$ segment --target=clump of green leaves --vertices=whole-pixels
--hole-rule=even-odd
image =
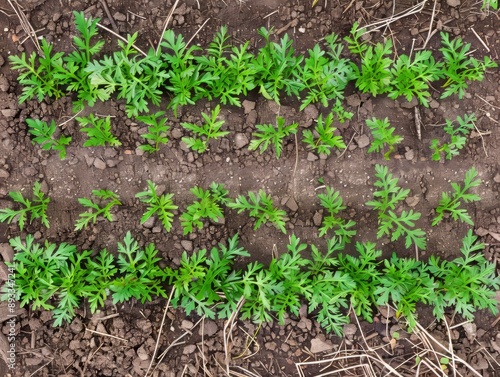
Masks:
[[[259,149],[261,154],[262,153],[267,150],[270,145],[274,146],[277,159],[279,159],[281,155],[283,147],[283,139],[291,134],[296,134],[298,127],[298,123],[293,123],[289,125],[285,125],[285,119],[279,116],[277,118],[277,123],[276,128],[273,124],[256,125],[256,127],[259,132],[254,132],[252,136],[252,140],[250,141],[249,150],[255,150]]]
[[[253,192],[248,192],[248,200],[244,195],[239,195],[234,201],[227,204],[229,208],[235,209],[240,213],[244,211],[248,211],[250,217],[253,217],[256,221],[253,229],[258,229],[263,224],[269,222],[286,234],[285,226],[286,216],[286,212],[274,206],[272,198],[261,189],[257,194]]]
[[[305,109],[310,103],[320,103],[327,108],[329,99],[343,99],[344,90],[348,83],[353,77],[353,70],[347,59],[341,57],[343,46],[338,41],[337,35],[332,34],[324,38],[328,47],[327,51],[323,50],[317,43],[313,48],[308,50],[308,57],[305,58],[302,70],[296,72],[301,74],[300,80],[305,86],[307,94],[303,100],[299,110]]]
[[[113,221],[113,216],[110,210],[114,207],[122,204],[119,199],[118,195],[111,191],[106,189],[102,189],[100,190],[93,190],[92,193],[98,200],[96,203],[87,198],[78,198],[78,202],[85,207],[89,208],[89,210],[80,214],[75,226],[75,231],[83,229],[91,222],[95,224],[99,216],[101,216],[110,221]]]
[[[416,305],[418,302],[425,303],[433,303],[435,298],[435,283],[429,272],[423,262],[410,258],[399,258],[394,252],[391,258],[383,261],[384,266],[379,277],[379,286],[375,289],[374,293],[377,305],[382,306],[392,302],[397,307],[396,318],[404,316],[408,325],[410,331],[417,325],[416,310]]]
[[[199,153],[205,152],[208,148],[208,144],[210,140],[215,140],[228,134],[228,131],[221,131],[221,127],[225,122],[222,120],[217,121],[220,111],[220,105],[217,105],[211,112],[210,116],[204,113],[201,114],[206,123],[201,126],[191,123],[184,122],[180,125],[188,130],[192,131],[197,137],[183,137],[182,140],[189,148]]]
[[[49,221],[46,213],[50,200],[41,190],[41,185],[38,181],[34,183],[33,192],[33,199],[31,200],[24,198],[21,192],[16,191],[12,192],[9,192],[9,195],[14,201],[23,207],[17,210],[8,208],[4,208],[0,209],[0,221],[10,223],[15,220],[17,220],[20,230],[22,231],[27,220],[31,224],[36,219],[40,219],[41,223],[49,229]]]
[[[319,236],[321,237],[325,235],[329,230],[333,229],[335,234],[340,240],[342,242],[350,242],[350,238],[354,236],[357,232],[353,228],[356,224],[356,222],[352,220],[345,220],[335,215],[347,208],[343,205],[343,201],[339,192],[328,186],[326,188],[326,193],[317,195],[320,200],[321,204],[325,209],[327,213],[323,218],[321,227],[319,229]]]
[[[432,224],[434,226],[441,222],[446,215],[449,214],[453,220],[459,220],[473,226],[474,224],[466,209],[460,208],[462,202],[467,203],[482,200],[477,194],[467,192],[468,190],[481,184],[481,180],[476,178],[478,174],[474,166],[465,173],[465,178],[463,183],[463,187],[459,184],[451,181],[451,185],[453,189],[453,193],[451,195],[445,192],[443,192],[437,208],[436,209],[436,217],[433,219]]]
[[[83,128],[80,130],[85,133],[88,137],[87,141],[83,145],[84,147],[91,146],[106,146],[106,144],[113,146],[120,146],[121,142],[111,133],[111,128],[110,115],[102,118],[95,117],[92,113],[87,117],[77,117],[76,119]]]
[[[449,33],[441,32],[441,40],[442,46],[440,50],[443,55],[444,61],[443,73],[447,80],[443,86],[446,89],[440,98],[446,98],[453,94],[458,94],[459,99],[462,99],[468,86],[467,81],[482,81],[485,73],[488,68],[495,68],[499,66],[486,55],[481,62],[468,54],[471,44],[469,43],[464,44],[461,38],[450,40]]]
[[[390,69],[393,62],[389,56],[392,54],[392,42],[389,38],[383,43],[378,43],[374,46],[366,44],[361,38],[366,30],[357,28],[359,23],[355,22],[351,30],[351,36],[348,36],[344,39],[347,41],[350,52],[354,54],[358,54],[361,58],[361,70],[355,63],[350,63],[353,70],[353,76],[356,80],[356,87],[360,89],[363,93],[369,93],[374,96],[385,93],[389,90],[389,85],[391,81],[391,73]]]
[[[204,249],[197,251],[190,256],[184,251],[181,257],[179,269],[166,268],[165,273],[169,283],[175,288],[171,302],[173,307],[182,306],[188,316],[193,310],[199,315],[204,315],[212,319],[216,318],[215,306],[218,308],[219,318],[228,318],[236,309],[238,301],[243,296],[242,271],[233,269],[234,260],[239,257],[251,256],[246,250],[238,246],[238,234],[227,240],[228,245],[219,244],[218,248],[214,247],[208,252]]]
[[[300,72],[303,56],[294,56],[293,40],[286,34],[280,39],[279,43],[271,42],[270,38],[273,31],[261,27],[258,32],[265,40],[265,45],[259,51],[256,57],[249,63],[255,72],[255,82],[260,92],[266,99],[273,100],[280,105],[280,91],[284,90],[289,95],[294,95],[298,97],[300,92],[303,88],[303,83],[296,77],[296,72]]]
[[[159,58],[153,49],[149,49],[147,56],[139,55],[133,46],[137,38],[137,32],[132,35],[128,35],[126,43],[118,40],[120,50],[115,52],[112,56],[105,56],[99,61],[95,60],[89,63],[85,69],[89,76],[91,87],[99,93],[99,99],[107,101],[112,93],[117,92],[117,99],[126,99],[126,112],[128,117],[137,117],[140,113],[148,112],[149,101],[156,106],[160,105],[162,92],[161,88],[169,76],[165,61]]]
[[[387,148],[387,150],[384,154],[384,159],[389,160],[391,154],[395,149],[395,145],[399,144],[403,139],[403,137],[394,134],[395,129],[394,127],[390,127],[390,123],[388,118],[381,120],[374,117],[371,119],[367,119],[366,123],[372,132],[373,140],[367,152],[380,152]]]
[[[213,97],[218,98],[223,105],[227,103],[237,106],[241,106],[240,95],[245,95],[256,87],[254,75],[255,75],[255,70],[251,63],[255,56],[248,52],[249,40],[239,46],[231,47],[229,43],[229,37],[226,26],[222,26],[215,36],[207,49],[207,55],[195,56],[196,61],[203,67],[203,71],[210,73],[211,76],[218,78],[206,82],[208,91],[207,95],[210,100]]]
[[[162,259],[157,257],[158,251],[152,243],[148,244],[143,250],[132,236],[130,232],[127,232],[122,243],[118,243],[118,255],[117,262],[119,271],[122,276],[116,278],[110,283],[109,288],[112,291],[113,303],[123,302],[133,297],[142,302],[151,301],[153,295],[161,297],[167,297],[167,296],[162,284],[166,277],[165,272],[158,266],[158,262]]]
[[[454,123],[446,118],[446,124],[443,130],[450,136],[450,141],[446,143],[440,144],[438,139],[433,139],[430,147],[433,152],[432,159],[438,162],[443,154],[447,160],[451,160],[453,156],[458,155],[460,150],[464,147],[470,133],[474,128],[474,123],[476,119],[475,113],[470,115],[465,114],[463,118],[458,116],[456,120],[458,127],[454,127]]]
[[[341,136],[334,135],[336,128],[332,126],[333,120],[333,113],[329,113],[323,122],[322,114],[319,115],[314,131],[308,130],[303,130],[303,140],[310,148],[318,153],[323,154],[330,155],[332,148],[342,149],[347,148]]]
[[[498,10],[498,0],[483,0],[483,3],[481,9],[484,10],[484,9],[488,10],[489,8],[493,8],[494,10]]]
[[[165,87],[173,96],[169,104],[169,108],[172,108],[176,117],[178,106],[190,104],[193,105],[199,99],[205,96],[209,97],[208,88],[211,82],[218,79],[210,71],[204,72],[202,64],[198,64],[195,53],[201,50],[201,48],[192,44],[188,47],[182,35],[175,36],[175,33],[171,30],[167,30],[163,35],[161,59],[159,59],[167,64],[166,75]]]
[[[463,240],[463,244],[460,250],[463,256],[450,261],[440,261],[438,257],[433,256],[429,257],[429,270],[437,279],[436,297],[433,301],[434,308],[433,313],[437,319],[443,319],[446,307],[453,307],[455,311],[466,319],[472,321],[474,317],[473,313],[478,309],[489,309],[494,315],[498,313],[497,301],[494,294],[500,287],[500,277],[496,275],[495,264],[488,262],[483,254],[484,244],[476,243],[477,239],[470,229]]]
[[[160,144],[166,144],[168,141],[167,132],[170,126],[166,125],[167,119],[164,115],[165,114],[164,110],[153,114],[142,116],[138,116],[136,119],[144,123],[148,126],[148,132],[140,135],[140,136],[145,139],[150,143],[139,146],[139,149],[147,152],[152,153],[159,150]]]
[[[65,159],[66,155],[66,148],[71,142],[72,138],[67,136],[62,135],[58,138],[55,137],[57,126],[53,119],[49,125],[45,122],[38,119],[26,119],[27,124],[29,129],[28,130],[29,133],[34,136],[33,143],[37,143],[40,144],[43,150],[49,150],[51,149],[59,152],[60,159]]]
[[[185,212],[180,217],[181,223],[184,229],[184,235],[192,233],[194,226],[201,230],[203,227],[202,219],[209,219],[217,223],[224,218],[223,210],[222,210],[221,205],[228,203],[229,200],[227,196],[228,192],[224,187],[224,185],[213,182],[209,189],[205,190],[197,186],[190,189],[191,193],[199,199],[186,208]]]
[[[48,43],[45,39],[42,39],[40,47],[42,51],[42,55],[38,56],[36,52],[32,52],[27,61],[26,53],[22,52],[21,57],[14,55],[9,56],[12,69],[20,71],[17,81],[23,86],[22,93],[19,98],[19,104],[36,97],[40,103],[46,96],[50,97],[54,96],[56,99],[62,97],[63,93],[60,81],[55,79],[55,73],[62,64],[62,60],[63,52],[52,54],[53,45]]]
[[[444,63],[435,61],[431,51],[427,50],[423,50],[415,53],[413,60],[408,56],[404,54],[400,55],[390,70],[392,76],[390,84],[390,90],[388,96],[393,99],[403,96],[410,102],[415,96],[423,106],[429,107],[429,99],[431,95],[429,91],[429,83],[438,80],[443,77],[442,67]]]
[[[110,290],[109,286],[117,273],[118,269],[116,268],[114,256],[105,249],[103,249],[97,256],[87,259],[86,270],[87,268],[87,273],[85,277],[86,286],[84,288],[82,293],[87,299],[90,307],[91,313],[95,313],[100,308],[105,306],[105,302],[110,294]]]
[[[421,214],[412,210],[408,211],[403,210],[399,216],[395,212],[397,204],[404,200],[409,195],[410,189],[403,189],[397,185],[399,180],[393,177],[386,166],[376,164],[375,168],[376,172],[375,177],[378,178],[373,185],[380,190],[374,191],[374,199],[364,204],[371,207],[377,211],[379,222],[379,228],[377,234],[377,238],[381,238],[385,235],[390,236],[391,241],[397,240],[403,235],[405,239],[405,246],[408,248],[412,243],[420,249],[424,250],[426,247],[426,233],[419,228],[415,228],[415,223],[421,216]]]
[[[179,207],[173,204],[173,194],[163,194],[158,196],[157,192],[158,188],[156,184],[149,180],[147,180],[148,188],[146,191],[137,193],[136,196],[138,198],[143,202],[149,205],[146,211],[141,218],[141,224],[143,224],[151,217],[156,214],[165,228],[167,232],[171,230],[174,214],[173,212]]]
[[[104,40],[97,40],[93,45],[91,39],[99,34],[97,25],[100,19],[90,17],[86,18],[84,12],[78,12],[74,11],[73,13],[78,34],[73,37],[73,42],[76,50],[64,56],[62,60],[64,64],[58,65],[54,77],[61,81],[69,91],[77,93],[78,100],[74,104],[74,110],[77,111],[83,110],[86,102],[92,107],[98,98],[101,99],[104,95],[104,91],[100,88],[91,85],[89,78],[89,72],[85,69],[90,62],[93,56],[100,52],[104,44]]]

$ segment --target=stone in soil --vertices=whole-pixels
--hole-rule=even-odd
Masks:
[[[329,351],[333,349],[333,345],[330,343],[318,338],[315,338],[311,340],[311,344],[310,351],[314,354]]]

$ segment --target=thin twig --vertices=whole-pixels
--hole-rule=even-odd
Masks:
[[[202,29],[210,19],[211,18],[207,18],[205,21],[198,29],[189,40],[186,44],[186,48],[185,46],[186,49],[188,45],[189,46],[192,41]]]
[[[116,33],[112,30],[98,23],[97,22],[97,26],[109,32],[114,35],[118,38],[126,43],[128,43],[128,40],[120,35]],[[133,47],[140,53],[145,57],[148,55],[134,44],[132,44],[132,48]]]
[[[151,356],[151,361],[146,372],[145,376],[147,377],[149,372],[151,368],[157,353],[162,332],[168,310],[172,296],[173,296],[176,287],[172,287],[171,292],[168,298],[167,302],[165,306],[162,320],[158,334],[157,340],[155,346],[152,357]]]
[[[96,331],[86,328],[85,329],[85,330],[95,334],[99,335],[116,339],[123,341],[128,342],[128,340],[123,338],[118,337],[113,335],[108,334]]]
[[[434,0],[434,4],[430,22],[429,24],[429,28],[428,32],[427,37],[421,49],[425,49],[427,44],[431,38],[434,34],[432,31],[433,21],[434,23],[435,12],[437,4],[437,0]]]
[[[158,55],[158,54],[164,34],[167,28],[169,22],[179,2],[179,0],[176,0],[168,15],[164,25],[162,31],[156,50],[156,55]]]
[[[26,33],[31,39],[35,46],[39,54],[43,56],[43,52],[42,51],[35,32],[32,26],[24,13],[19,9],[20,7],[16,0],[8,0],[9,3],[19,19],[21,25],[23,29]]]
[[[470,27],[472,28],[470,28],[473,33],[480,42],[485,48],[488,51],[486,52],[490,52],[490,49],[486,44],[479,36],[474,29],[474,28]]]
[[[475,123],[476,122],[472,122],[478,134],[482,141],[482,146],[485,153],[486,157],[488,157],[488,155],[487,151],[485,147],[485,142],[483,137],[483,133],[479,130]]]
[[[114,19],[111,14],[107,4],[106,0],[100,0],[101,3],[110,22],[112,26],[114,31],[119,34],[119,30]]]

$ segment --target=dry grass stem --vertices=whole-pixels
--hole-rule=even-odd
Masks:
[[[205,21],[198,29],[189,40],[186,44],[186,47],[184,48],[187,48],[193,40],[203,28],[207,23],[210,19],[211,18],[207,18]]]
[[[126,342],[128,342],[128,340],[123,338],[108,334],[104,333],[103,333],[86,328],[85,327],[85,331],[89,331],[90,332],[98,335],[115,339],[120,340]]]
[[[8,1],[18,18],[23,29],[27,35],[32,41],[39,54],[43,56],[43,54],[35,31],[28,19],[22,10],[21,6],[17,2],[16,0],[8,0]]]
[[[392,16],[372,23],[362,28],[366,29],[366,33],[370,33],[372,32],[388,26],[392,23],[398,20],[417,13],[421,12],[425,6],[428,0],[424,0],[419,3],[415,5],[404,11],[398,13]]]
[[[127,39],[116,33],[112,30],[98,23],[96,25],[101,28],[107,31],[115,36],[121,40],[126,43],[128,42]],[[140,53],[145,57],[148,55],[134,44],[131,45]]]
[[[157,47],[155,52],[158,54],[161,44],[161,42],[163,38],[163,36],[167,28],[169,22],[172,17],[173,13],[175,10],[179,2],[179,0],[176,0],[168,15],[163,27]]]

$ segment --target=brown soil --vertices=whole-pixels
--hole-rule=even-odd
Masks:
[[[210,146],[210,151],[201,155],[188,151],[180,140],[184,133],[179,122],[200,118],[200,113],[217,104],[202,102],[182,109],[176,118],[169,110],[170,142],[150,157],[139,152],[140,127],[126,117],[124,103],[111,100],[84,111],[113,116],[113,131],[123,144],[120,148],[83,148],[84,139],[73,121],[66,123],[64,132],[74,138],[65,161],[31,143],[25,120],[30,116],[60,123],[72,115],[71,98],[17,104],[21,89],[8,63],[8,55],[35,50],[29,39],[23,44],[25,34],[7,1],[0,0],[0,207],[11,205],[7,192],[28,189],[39,179],[51,200],[49,209],[50,229],[35,223],[24,230],[42,241],[75,243],[81,249],[113,249],[129,229],[141,242],[154,242],[166,263],[178,263],[184,246],[188,251],[211,247],[237,233],[254,260],[268,263],[275,247],[282,254],[288,237],[269,226],[253,232],[253,224],[242,216],[228,210],[224,225],[212,225],[185,238],[178,219],[168,234],[156,223],[146,228],[138,223],[145,207],[134,197],[151,179],[173,194],[181,210],[193,199],[188,189],[196,185],[207,187],[212,181],[224,183],[232,196],[264,188],[289,215],[288,229],[307,243],[320,243],[313,219],[320,209],[315,190],[319,177],[339,191],[348,207],[347,212],[357,223],[357,241],[375,241],[377,218],[364,204],[371,197],[375,162],[385,164],[417,200],[416,208],[423,215],[418,225],[428,233],[428,250],[420,258],[433,254],[450,259],[458,255],[461,241],[469,227],[461,223],[446,221],[436,227],[429,226],[441,192],[450,190],[449,182],[463,179],[464,172],[474,165],[483,183],[477,191],[482,201],[467,206],[490,260],[497,260],[500,249],[500,135],[498,128],[500,109],[499,70],[491,71],[482,82],[472,83],[463,101],[454,96],[441,101],[437,90],[430,108],[417,107],[424,125],[421,140],[417,137],[414,119],[416,103],[358,94],[351,85],[347,90],[346,107],[355,116],[338,128],[349,149],[327,158],[309,153],[302,144],[288,138],[279,161],[269,152],[262,155],[235,144],[235,133],[245,134],[249,141],[256,124],[273,122],[278,113],[290,122],[298,122],[301,128],[309,127],[319,113],[327,114],[327,108],[311,106],[301,113],[297,100],[287,98],[281,108],[255,93],[249,94],[247,108],[224,106],[221,113],[231,134]],[[27,309],[16,318],[16,370],[7,372],[0,363],[0,375],[27,376],[145,376],[156,343],[166,301],[158,299],[144,305],[132,301],[118,306],[107,302],[106,308],[94,316],[83,306],[72,324],[53,329],[50,314]],[[351,340],[324,333],[312,316],[290,317],[284,327],[272,322],[259,328],[247,321],[238,321],[232,333],[231,360],[224,360],[223,321],[207,321],[170,308],[159,345],[160,352],[169,351],[154,374],[160,376],[224,375],[224,364],[237,372],[265,376],[318,375],[320,368],[312,365],[299,374],[295,364],[327,358],[324,353],[315,353],[318,343],[330,351],[342,348],[356,348],[362,343],[359,329]],[[247,1],[181,1],[173,17],[173,30],[189,39],[208,18],[209,20],[192,42],[205,47],[219,27],[225,24],[235,41],[250,41],[254,49],[262,42],[256,31],[263,25],[290,34],[300,54],[332,32],[345,37],[357,19],[362,25],[392,15],[392,1],[319,1],[313,8],[310,1],[257,0]],[[474,56],[489,54],[474,33],[488,44],[491,58],[499,62],[500,19],[497,14],[480,13],[480,5],[468,0],[453,8],[450,1],[437,2],[436,26],[473,44]],[[25,12],[37,34],[54,42],[58,51],[71,51],[74,29],[72,10],[81,10],[110,24],[101,1],[25,0]],[[144,1],[106,0],[122,36],[139,31],[138,45],[146,49],[158,43],[163,23],[174,1]],[[474,340],[459,326],[453,333],[453,349],[478,370],[479,375],[492,376],[500,374],[500,347],[494,341],[500,332],[493,315],[481,311],[476,317],[477,334]],[[471,137],[458,157],[443,163],[432,161],[429,146],[433,138],[443,138],[443,120],[473,112],[478,116],[477,127],[485,136]],[[76,198],[88,197],[95,188],[105,188],[118,192],[123,202],[112,223],[104,221],[77,233],[72,226],[82,210]],[[388,118],[404,140],[389,162],[361,145],[361,135],[371,137],[364,121],[370,117]],[[392,23],[388,30],[399,53],[421,46],[427,34],[433,2],[421,12]],[[386,327],[362,322],[361,327],[374,345],[387,344]],[[378,244],[386,256],[396,250],[399,256],[415,256],[415,250],[405,250],[401,244],[380,240]],[[17,226],[0,224],[0,244],[19,234]],[[108,52],[116,48],[116,37],[101,31]],[[446,327],[435,324],[431,330],[445,340]],[[394,11],[398,12],[410,8],[412,1],[399,1]],[[427,47],[437,50],[440,41],[437,33]],[[421,307],[421,317],[425,323],[431,312]],[[407,351],[402,341],[399,351],[386,357],[394,357]],[[9,334],[9,323],[4,322],[3,333]],[[248,344],[248,333],[258,336]],[[187,331],[179,344],[172,343]],[[89,330],[114,336],[108,337]]]

